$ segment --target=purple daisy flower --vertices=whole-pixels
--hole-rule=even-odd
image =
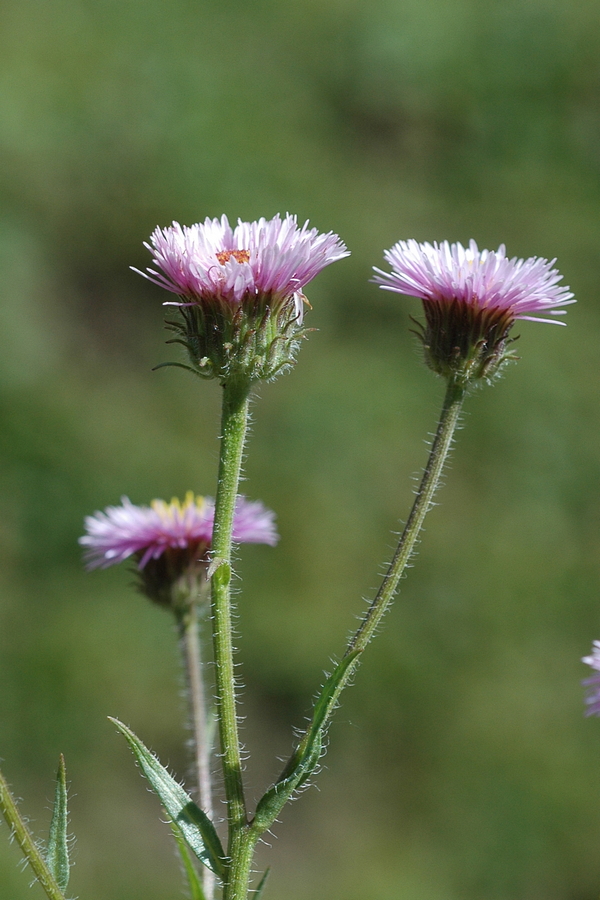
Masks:
[[[505,353],[509,331],[515,320],[520,319],[565,324],[552,318],[541,318],[539,312],[558,317],[565,314],[565,306],[576,302],[568,288],[558,284],[562,276],[553,266],[555,262],[535,257],[528,259],[507,258],[504,244],[497,251],[479,250],[474,240],[465,248],[459,243],[420,243],[411,240],[399,242],[383,254],[392,268],[391,274],[375,267],[374,281],[386,290],[418,297],[423,301],[426,323],[421,335],[428,364],[440,374],[461,379],[465,382],[495,374],[506,360],[515,357]]]
[[[497,251],[479,250],[475,241],[470,240],[468,250],[459,243],[450,244],[446,241],[432,244],[410,241],[400,241],[384,253],[385,260],[392,266],[392,273],[387,273],[375,267],[377,274],[374,279],[383,289],[418,297],[427,302],[459,302],[483,309],[509,312],[513,319],[525,319],[563,324],[554,319],[543,319],[531,313],[547,312],[551,315],[564,315],[566,310],[558,308],[575,302],[569,288],[557,285],[562,277],[558,271],[552,268],[555,262],[535,257],[526,260],[506,257],[505,245],[501,245]]]
[[[132,556],[137,559],[139,569],[143,570],[150,560],[158,560],[167,550],[183,551],[190,559],[207,561],[207,555],[211,545],[214,516],[214,501],[210,498],[197,497],[189,491],[183,503],[175,498],[169,504],[162,500],[153,500],[150,506],[136,506],[126,497],[122,497],[122,505],[110,507],[85,518],[86,534],[78,540],[85,549],[85,557],[88,569],[105,568],[119,563]],[[241,495],[237,501],[233,530],[233,540],[242,543],[264,543],[272,546],[277,543],[278,537],[274,521],[274,513],[259,502],[251,502]]]
[[[586,709],[585,716],[600,715],[600,641],[594,641],[591,655],[582,658],[582,662],[588,665],[594,670],[594,674],[581,682],[588,689],[585,699]]]
[[[167,290],[180,295],[189,303],[210,303],[216,300],[238,306],[245,300],[254,300],[258,297],[266,298],[271,305],[279,305],[291,297],[294,301],[297,321],[301,322],[303,311],[303,288],[327,265],[350,254],[335,233],[320,234],[316,228],[308,228],[308,221],[299,229],[296,217],[287,214],[283,220],[279,215],[270,220],[260,219],[254,222],[241,222],[233,230],[225,214],[219,219],[207,218],[204,223],[185,227],[177,223],[163,229],[157,226],[147,246],[160,272],[148,267],[147,272],[135,271]]]
[[[278,215],[270,220],[261,219],[251,223],[239,221],[235,228],[231,227],[226,216],[187,227],[174,222],[172,226],[155,230],[146,246],[153,255],[155,267],[139,273],[180,298],[166,303],[177,307],[181,318],[167,323],[176,334],[175,342],[186,346],[193,372],[203,377],[219,379],[223,385],[234,380],[241,384],[271,379],[293,363],[299,340],[305,333],[302,328],[305,286],[327,265],[350,254],[335,233],[321,234],[306,223],[300,228],[295,217],[288,214],[283,219]]]

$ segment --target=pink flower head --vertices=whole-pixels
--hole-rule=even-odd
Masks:
[[[421,326],[426,363],[437,373],[466,384],[481,378],[489,378],[498,372],[505,362],[516,357],[506,351],[509,331],[517,318],[562,324],[555,319],[539,317],[539,312],[555,316],[565,315],[563,307],[576,301],[567,287],[559,286],[561,275],[553,266],[554,262],[535,257],[528,259],[507,259],[504,244],[496,251],[480,250],[472,239],[467,249],[459,243],[420,243],[411,240],[399,242],[383,254],[392,268],[391,274],[375,267],[375,280],[383,289],[422,298],[427,326]]]
[[[588,689],[585,700],[586,708],[585,716],[596,715],[600,715],[600,641],[594,641],[591,655],[582,658],[582,662],[588,665],[594,670],[594,674],[586,679],[581,683]]]
[[[180,298],[166,303],[178,307],[180,317],[167,326],[176,333],[175,341],[187,347],[192,372],[202,377],[217,378],[223,384],[234,382],[251,384],[258,380],[269,380],[292,365],[301,338],[306,333],[302,328],[305,286],[327,265],[348,255],[347,249],[335,233],[321,234],[306,223],[300,228],[295,217],[287,214],[283,220],[279,215],[270,220],[261,219],[250,223],[241,221],[232,229],[226,216],[187,227],[174,222],[172,226],[154,231],[147,247],[153,255],[155,267],[139,273]]]
[[[117,564],[134,555],[141,571],[152,560],[158,560],[168,551],[182,551],[186,559],[206,562],[211,543],[214,517],[214,501],[210,498],[196,497],[189,491],[183,503],[175,498],[168,504],[162,500],[153,500],[150,506],[138,506],[131,503],[127,497],[123,497],[121,506],[110,507],[85,518],[86,534],[78,540],[85,549],[85,557],[88,569],[104,568]],[[237,501],[233,530],[233,540],[242,543],[263,543],[274,546],[279,538],[274,523],[274,513],[259,502],[251,502],[241,495]]]
[[[551,266],[556,262],[534,257],[526,260],[506,257],[505,245],[501,245],[497,251],[479,250],[475,241],[471,240],[467,249],[459,243],[419,243],[414,240],[400,241],[383,255],[392,268],[391,274],[375,268],[378,275],[373,279],[384,289],[421,298],[425,302],[459,302],[481,309],[507,311],[513,319],[525,319],[565,324],[554,319],[540,319],[537,313],[547,312],[551,315],[564,315],[564,306],[574,302],[573,295],[567,287],[557,285],[563,276]]]
[[[277,214],[271,221],[262,218],[254,222],[241,222],[233,230],[225,214],[219,219],[206,219],[204,223],[185,227],[177,223],[163,229],[157,227],[146,246],[152,254],[158,270],[148,268],[147,273],[138,272],[158,285],[182,297],[189,303],[209,303],[218,300],[237,308],[243,301],[263,298],[274,307],[292,297],[294,301],[297,321],[301,322],[303,311],[303,288],[327,265],[348,255],[346,247],[335,233],[320,234],[316,228],[308,228],[308,221],[299,229],[296,217],[287,214],[283,220]]]

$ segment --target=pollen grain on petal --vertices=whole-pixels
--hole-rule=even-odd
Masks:
[[[217,259],[221,265],[224,265],[232,258],[240,264],[250,262],[250,252],[247,250],[227,250],[225,251],[220,251],[215,254]]]

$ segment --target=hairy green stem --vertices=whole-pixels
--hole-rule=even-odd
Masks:
[[[231,860],[227,882],[224,886],[223,900],[246,900],[248,895],[251,867],[258,836],[247,825],[234,831],[229,852]]]
[[[437,429],[432,443],[429,457],[409,517],[403,530],[396,550],[379,590],[363,619],[357,631],[348,644],[345,656],[354,651],[362,651],[370,641],[395,594],[401,577],[412,554],[426,515],[430,508],[441,477],[459,419],[466,391],[463,384],[450,379],[447,388]]]
[[[229,873],[224,887],[223,900],[246,900],[254,847],[260,833],[259,829],[248,824],[243,789],[235,705],[229,596],[232,521],[242,456],[247,417],[248,395],[240,395],[226,389],[223,404],[223,423],[219,483],[213,540],[213,618],[221,742],[229,818]],[[394,555],[378,592],[346,650],[344,657],[354,657],[328,699],[328,712],[318,730],[324,731],[341,692],[350,679],[363,651],[371,639],[396,593],[400,579],[411,556],[440,480],[458,422],[466,390],[465,381],[449,379],[437,429],[432,444],[428,461],[411,510]]]
[[[332,698],[328,720],[332,714],[340,694],[351,678],[360,660],[362,652],[373,637],[381,620],[394,598],[398,585],[413,551],[440,480],[458,422],[467,389],[465,382],[450,378],[448,383],[438,424],[433,440],[428,460],[408,519],[400,537],[398,545],[378,592],[364,616],[358,629],[348,643],[344,658],[358,651],[356,659],[349,665],[343,677],[338,684]]]
[[[224,386],[221,431],[221,447],[212,545],[211,584],[216,691],[222,763],[228,815],[229,836],[227,853],[230,859],[229,875],[224,886],[223,900],[246,900],[252,847],[249,840],[236,707],[230,594],[232,530],[247,428],[250,383],[227,382]]]
[[[399,541],[398,546],[378,593],[365,614],[357,631],[351,639],[342,660],[325,683],[316,700],[311,721],[278,780],[261,799],[251,826],[252,835],[256,838],[270,827],[283,807],[314,770],[323,746],[323,739],[340,695],[358,665],[362,652],[373,636],[383,616],[394,598],[401,577],[410,558],[439,483],[458,422],[467,386],[466,380],[451,379],[448,384],[437,429],[431,447],[429,458],[409,516]]]
[[[43,856],[36,845],[34,840],[18,810],[17,806],[4,777],[0,771],[0,808],[11,831],[35,874],[37,879],[50,900],[65,900],[65,897],[48,868]]]
[[[184,611],[177,615],[180,644],[186,677],[187,697],[189,706],[193,745],[194,761],[198,795],[198,804],[210,819],[213,820],[212,790],[210,762],[212,748],[211,744],[205,686],[202,671],[201,637],[199,625],[198,598],[192,594]],[[206,900],[213,900],[215,882],[214,873],[207,867],[202,868],[202,883]]]

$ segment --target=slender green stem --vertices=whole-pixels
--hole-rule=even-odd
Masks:
[[[437,428],[431,447],[429,458],[410,513],[391,562],[376,596],[364,616],[358,629],[349,642],[344,657],[356,651],[360,654],[349,666],[336,688],[330,707],[332,712],[340,695],[350,679],[360,660],[360,655],[374,635],[381,620],[394,598],[401,577],[412,554],[426,515],[431,507],[453,439],[466,393],[466,385],[462,382],[449,379]]]
[[[223,900],[245,900],[249,875],[251,849],[247,835],[248,829],[236,708],[230,593],[232,530],[248,419],[249,397],[249,384],[233,383],[224,384],[222,416],[221,447],[212,547],[213,557],[211,568],[213,631],[216,688],[221,752],[229,825],[228,855],[231,861],[229,877],[224,887]]]
[[[186,613],[179,621],[182,655],[184,659],[191,724],[193,732],[195,775],[196,773],[199,805],[209,818],[213,818],[212,795],[212,787],[210,769],[211,742],[209,737],[208,712],[206,704],[206,694],[202,671],[201,640],[198,621],[198,609],[196,603],[192,603]]]
[[[202,670],[201,637],[199,623],[198,599],[194,592],[190,597],[185,610],[177,616],[181,651],[184,665],[191,726],[193,734],[193,747],[198,796],[198,803],[209,818],[213,820],[212,787],[210,765],[212,749],[206,701],[206,694]],[[215,882],[214,873],[207,867],[202,868],[202,883],[206,900],[213,900]]]
[[[357,631],[350,641],[342,660],[325,683],[315,702],[312,720],[278,780],[260,800],[251,828],[255,838],[269,828],[284,805],[314,769],[323,745],[323,737],[337,704],[340,695],[358,665],[362,652],[374,634],[383,616],[393,599],[400,580],[412,553],[441,477],[459,418],[467,386],[466,380],[449,380],[437,429],[432,444],[428,461],[408,519],[399,541],[398,546],[378,593],[366,613]]]
[[[412,554],[426,515],[431,507],[434,495],[437,489],[459,419],[466,390],[462,384],[450,379],[447,388],[437,429],[432,443],[429,457],[409,517],[403,530],[396,550],[379,590],[363,619],[356,633],[350,641],[345,656],[356,650],[362,651],[370,641],[395,594],[401,577]]]
[[[65,900],[64,895],[58,886],[32,836],[19,812],[15,801],[3,776],[0,771],[0,805],[3,815],[23,853],[29,863],[42,887],[50,900]]]
[[[231,863],[227,883],[224,887],[223,900],[246,900],[248,893],[251,867],[258,836],[246,826],[234,831],[230,851]]]

